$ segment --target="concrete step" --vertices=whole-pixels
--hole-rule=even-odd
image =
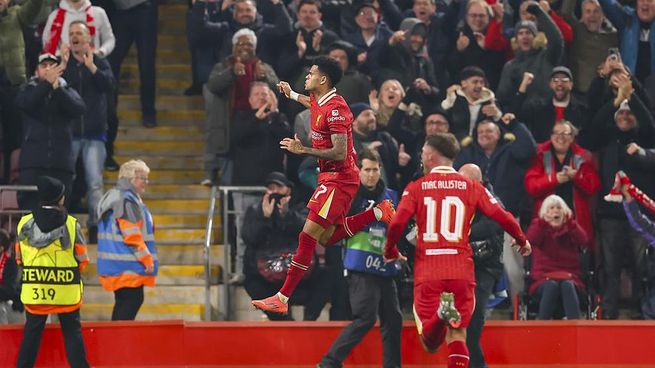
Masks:
[[[204,304],[205,294],[205,286],[157,286],[153,288],[147,287],[144,288],[144,302],[148,304]],[[114,296],[113,292],[106,291],[100,286],[89,286],[84,288],[84,303],[95,304],[114,304]],[[210,289],[210,299],[214,305],[218,300],[218,293],[219,286],[212,286]]]
[[[155,101],[157,110],[204,110],[204,99],[200,96],[157,96]],[[118,106],[120,110],[135,110],[140,111],[140,100],[138,94],[127,95],[129,94],[124,94],[119,96],[119,102]],[[180,64],[178,66],[187,68],[187,65]]]
[[[152,170],[149,175],[150,186],[162,184],[194,185],[200,182],[204,177],[203,171],[199,170],[190,170],[186,171],[178,170]],[[119,173],[115,171],[114,172],[104,171],[104,182],[107,184],[114,184],[116,181]],[[148,164],[147,160],[145,164]],[[148,189],[146,188],[146,193]]]
[[[190,126],[194,123],[203,124],[206,119],[206,115],[205,111],[201,109],[187,110],[176,110],[162,110],[158,112],[158,124],[161,126],[171,125],[184,126]],[[137,109],[132,110],[120,109],[118,112],[118,116],[120,120],[120,126],[130,125],[126,122],[133,122],[141,126],[141,111]],[[155,127],[153,131],[157,129]]]
[[[136,320],[139,321],[162,320],[174,320],[197,321],[203,321],[205,307],[204,304],[162,304],[156,303],[152,304],[148,302],[146,298],[137,315]],[[107,321],[111,320],[111,315],[113,308],[113,303],[107,304],[83,303],[81,309],[81,319],[84,321]]]
[[[182,12],[177,18],[171,17],[159,18],[158,25],[158,34],[163,35],[184,35],[186,31],[186,14]],[[186,43],[184,45],[186,48]]]
[[[171,34],[158,34],[157,48],[173,50],[177,50],[184,47],[188,47],[188,41],[186,36],[186,32],[181,33]],[[162,19],[169,20],[179,19],[179,14],[178,17],[164,18]],[[189,68],[190,71],[190,65]]]
[[[191,69],[190,65],[182,64],[161,64],[156,66],[156,74],[157,78],[176,78],[188,80],[191,76]],[[138,64],[129,62],[121,66],[121,75],[120,73],[121,80],[128,79],[139,79],[139,73]]]
[[[124,141],[134,140],[143,141],[173,141],[182,140],[203,141],[203,133],[200,127],[192,125],[187,127],[178,126],[174,127],[170,126],[157,127],[156,129],[141,127],[143,126],[119,126],[117,140]],[[166,111],[161,111],[161,114],[166,114]]]
[[[191,58],[188,50],[187,45],[183,45],[183,46],[179,48],[174,50],[158,49],[156,51],[156,61],[157,65],[189,63]],[[137,55],[136,48],[132,47],[128,53],[125,59],[125,63],[132,64],[137,64]],[[161,32],[160,30],[160,34],[177,34],[174,32]]]
[[[206,214],[176,214],[172,215],[164,214],[153,214],[154,221],[157,232],[161,229],[177,229],[181,228],[190,229],[205,229],[207,217]],[[217,204],[216,213],[213,220],[214,228],[216,230],[220,229],[221,223],[220,208]],[[73,214],[81,224],[86,224],[88,216],[87,214]]]
[[[152,156],[143,155],[139,156],[144,160],[152,171],[165,170],[203,170],[203,160],[201,156],[171,157]],[[120,164],[128,161],[134,157],[128,156],[117,155],[113,157]]]
[[[162,156],[187,156],[202,155],[203,151],[203,142],[190,140],[182,141],[148,141],[150,142],[118,140],[115,143],[115,150],[118,155],[125,155],[138,156],[148,154],[158,154]]]
[[[168,286],[205,286],[205,281],[204,266],[200,265],[161,265],[156,280],[157,285]],[[88,285],[100,285],[97,273],[97,265],[93,263],[89,263],[82,274],[84,283]],[[221,267],[218,265],[213,265],[210,267],[211,273],[211,284],[218,284],[221,276]]]
[[[157,94],[170,95],[183,95],[184,90],[189,86],[190,76],[186,78],[182,77],[174,78],[163,78],[157,77],[156,82],[156,88]],[[120,92],[123,93],[133,94],[139,92],[140,83],[138,78],[133,77],[128,79],[121,79],[120,86]]]
[[[176,245],[170,244],[161,244],[158,240],[157,245],[157,255],[161,265],[204,265],[204,244],[180,244]],[[222,265],[224,258],[224,246],[216,244],[210,247],[210,264],[217,265]],[[97,262],[97,245],[93,244],[87,246],[88,253],[90,258],[93,262]]]
[[[202,185],[153,185],[148,188],[148,192],[144,196],[144,200],[157,199],[208,199],[210,194],[210,188]]]
[[[174,3],[162,5],[161,0],[160,1],[159,11],[158,15],[159,19],[167,19],[171,18],[178,19],[182,17],[186,16],[186,12],[188,11],[188,5],[186,5],[186,2]],[[186,44],[186,38],[185,41]]]

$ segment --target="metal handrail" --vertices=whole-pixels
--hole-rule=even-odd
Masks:
[[[222,216],[221,220],[223,225],[224,265],[222,265],[224,272],[222,271],[224,312],[224,320],[230,320],[230,300],[228,278],[231,255],[231,248],[228,243],[228,218],[230,214],[236,215],[237,222],[242,211],[232,210],[229,209],[229,196],[232,192],[253,193],[265,192],[266,188],[262,186],[212,186],[210,194],[210,197],[205,236],[204,259],[205,263],[205,321],[211,321],[211,281],[210,258],[210,249],[212,240],[213,224],[213,219],[216,203],[216,197],[220,191],[221,196]]]

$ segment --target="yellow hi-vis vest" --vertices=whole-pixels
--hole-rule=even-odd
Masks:
[[[66,227],[71,240],[68,249],[62,249],[61,239],[57,239],[45,247],[41,248],[36,248],[27,243],[27,239],[21,240],[19,244],[23,266],[21,300],[25,305],[76,305],[81,301],[83,286],[79,269],[79,264],[75,257],[74,251],[77,219],[68,215],[66,222]],[[20,234],[22,227],[34,217],[31,213],[22,217],[17,226],[17,233]]]

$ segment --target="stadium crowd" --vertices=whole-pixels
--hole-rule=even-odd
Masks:
[[[279,287],[280,276],[260,264],[294,250],[306,200],[316,187],[317,159],[285,154],[278,141],[296,135],[308,146],[312,132],[309,111],[279,96],[277,82],[286,81],[299,93],[313,59],[322,54],[337,60],[344,73],[336,88],[352,108],[354,148],[361,154],[380,170],[381,184],[368,184],[362,173],[363,198],[376,198],[386,189],[399,193],[422,173],[420,154],[425,137],[440,131],[454,133],[461,145],[454,169],[473,163],[480,167],[484,184],[524,226],[535,251],[529,266],[511,248],[511,238],[498,240],[497,230],[488,232],[495,240],[474,250],[481,274],[486,264],[484,300],[506,274],[511,297],[525,292],[539,300],[538,318],[580,318],[579,301],[592,289],[601,295],[602,318],[617,319],[622,306],[630,311],[620,317],[643,318],[639,303],[648,289],[648,242],[631,226],[621,204],[602,200],[614,185],[616,172],[623,170],[637,187],[651,197],[655,194],[655,34],[655,0],[525,0],[291,0],[191,0],[186,18],[192,73],[186,95],[204,95],[206,111],[204,154],[205,185],[266,185],[269,190],[265,196],[237,194],[233,203],[246,214],[237,242],[236,272],[229,282],[243,286],[256,299]],[[2,126],[2,182],[34,185],[41,174],[53,177],[64,183],[66,204],[77,195],[70,190],[76,176],[84,178],[87,189],[89,239],[94,243],[98,233],[98,205],[103,195],[103,170],[118,170],[112,151],[118,125],[118,79],[122,63],[134,42],[138,51],[142,126],[157,129],[155,61],[158,17],[156,0],[37,0],[0,0],[0,119]],[[348,319],[350,312],[341,245],[319,253],[308,278],[306,319],[315,319],[325,303],[331,299],[333,319]],[[593,281],[581,275],[582,258],[591,260],[583,266],[596,271]],[[19,197],[22,208],[33,210],[37,197]],[[399,281],[397,295],[406,304],[407,283]],[[409,228],[403,247],[411,262],[411,232]],[[397,280],[412,280],[408,270],[394,275]]]

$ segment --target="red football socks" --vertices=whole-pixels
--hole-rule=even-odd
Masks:
[[[469,368],[469,352],[467,347],[465,341],[456,340],[448,344],[448,351],[447,368]]]
[[[443,321],[438,318],[435,314],[434,318],[424,322],[423,325],[422,333],[425,339],[427,339],[436,349],[444,342],[447,329],[447,324]]]
[[[287,297],[291,297],[295,289],[301,280],[304,274],[309,268],[313,256],[315,251],[317,240],[304,232],[300,232],[298,240],[298,247],[296,252],[294,255],[284,283],[280,291],[280,293]]]
[[[324,246],[329,246],[347,237],[351,237],[372,222],[376,220],[375,214],[373,208],[370,209],[344,219],[343,223],[338,225],[332,235]]]

